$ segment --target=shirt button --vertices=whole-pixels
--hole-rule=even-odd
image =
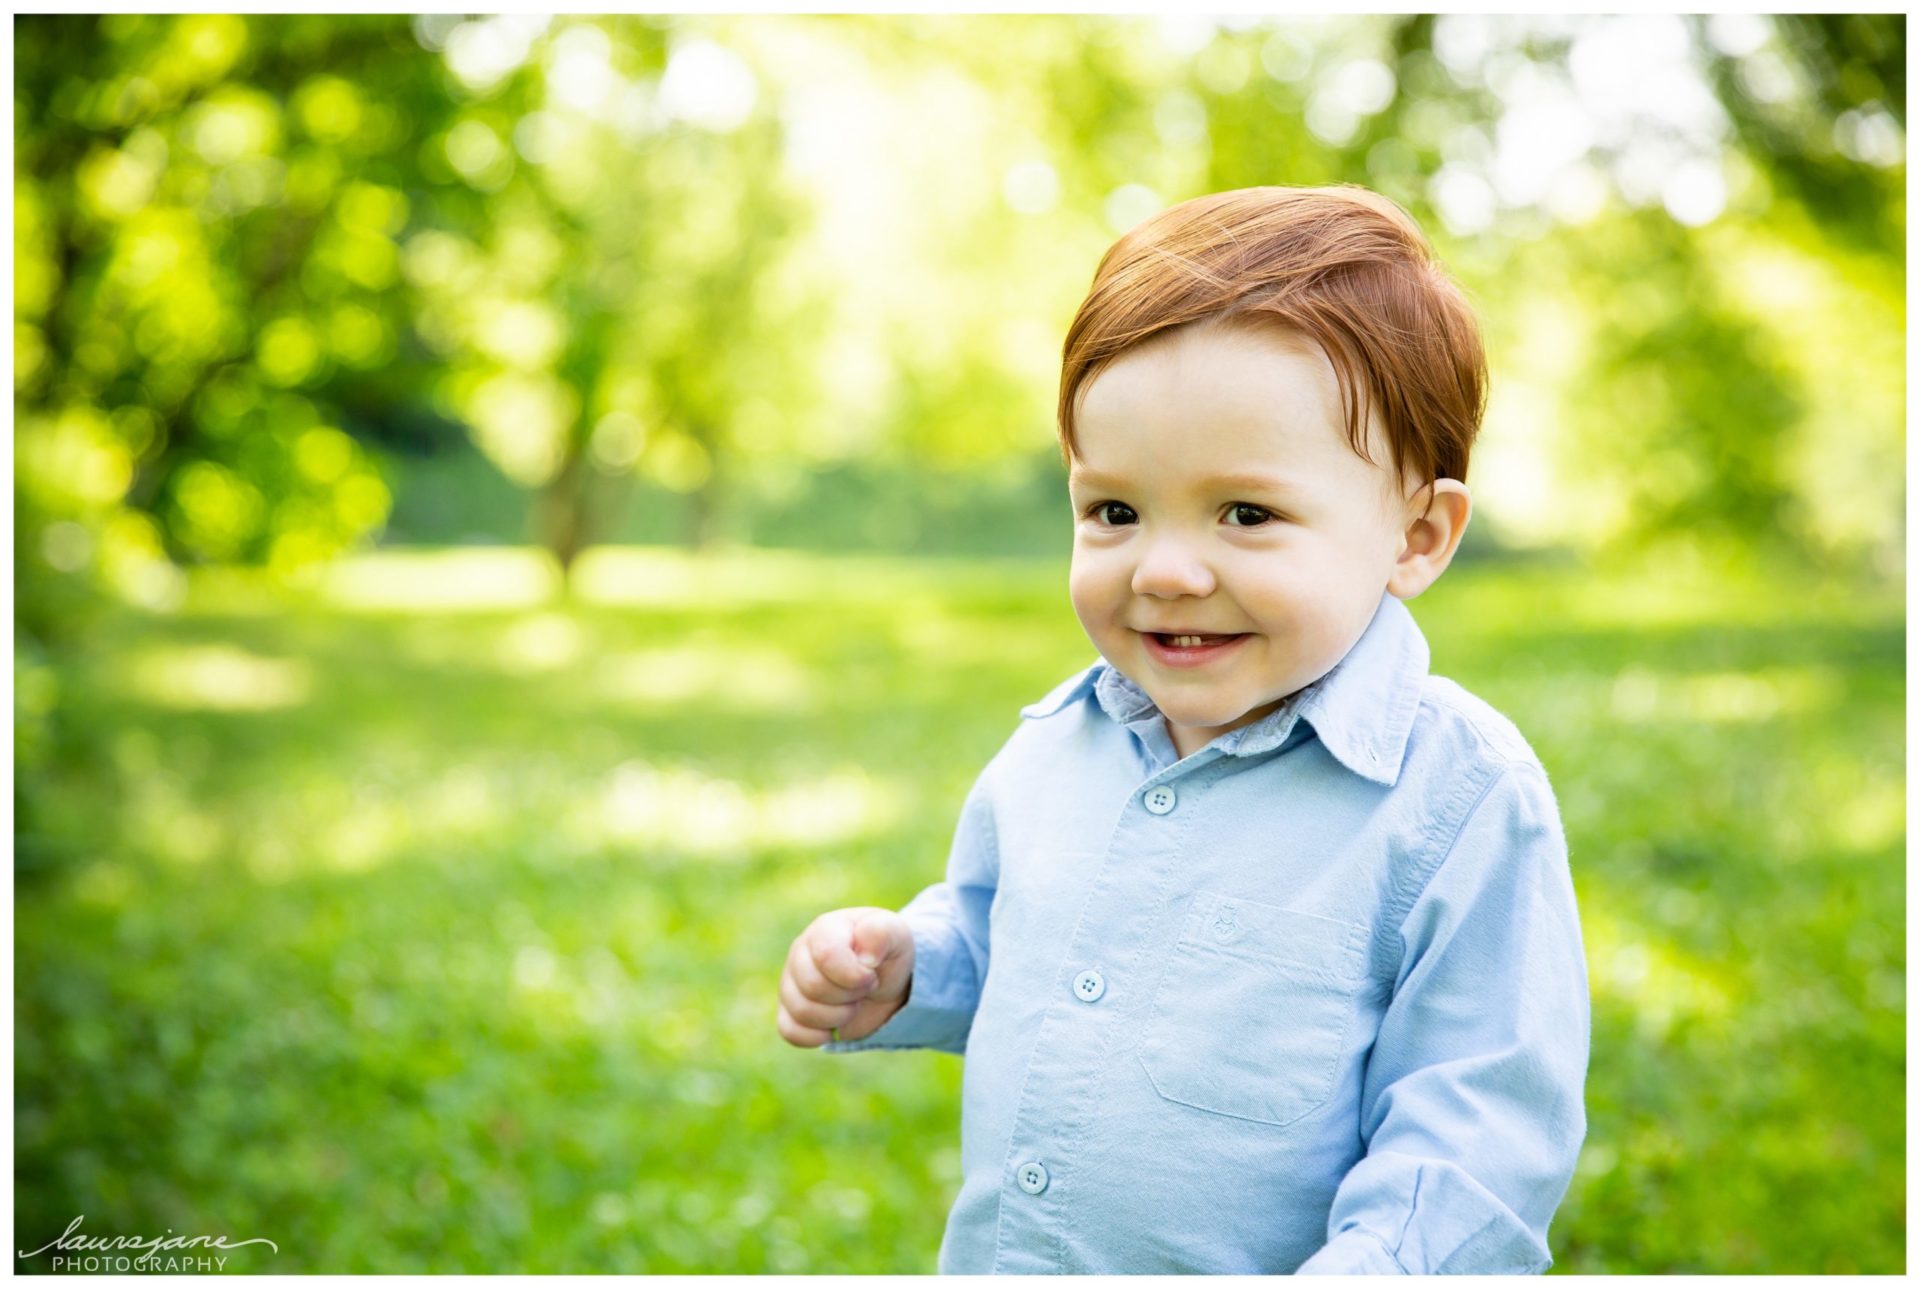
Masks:
[[[1044,1166],[1036,1160],[1020,1165],[1017,1171],[1017,1180],[1021,1189],[1030,1194],[1038,1194],[1047,1188],[1049,1178],[1048,1173]]]
[[[1161,785],[1151,789],[1145,794],[1144,803],[1149,812],[1158,816],[1163,816],[1171,812],[1177,804],[1177,795],[1171,787]]]
[[[1079,973],[1074,982],[1074,995],[1082,1001],[1089,1003],[1095,1002],[1103,996],[1105,987],[1104,980],[1099,972],[1090,969]]]

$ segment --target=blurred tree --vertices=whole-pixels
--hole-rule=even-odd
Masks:
[[[582,548],[606,532],[624,480],[635,473],[691,498],[686,537],[697,544],[715,536],[718,497],[742,452],[755,445],[756,424],[803,400],[816,332],[806,324],[807,295],[781,265],[793,252],[801,208],[780,177],[781,128],[745,59],[717,39],[669,32],[656,20],[576,21],[538,32],[498,17],[478,20],[519,57],[510,75],[462,55],[470,24],[424,35],[446,53],[458,93],[424,149],[431,181],[469,189],[435,205],[436,223],[408,241],[408,274],[421,300],[420,331],[449,366],[441,388],[480,446],[510,478],[539,491],[539,534],[565,571]]]
[[[1738,52],[1718,48],[1708,33],[1709,18],[1693,18],[1715,93],[1733,121],[1739,146],[1749,159],[1769,173],[1782,193],[1804,206],[1819,226],[1904,272],[1905,234],[1904,163],[1903,135],[1905,123],[1905,16],[1898,14],[1776,14],[1777,40],[1757,50]]]
[[[390,502],[358,418],[387,415],[411,382],[402,350],[408,312],[394,285],[395,236],[406,217],[409,116],[434,90],[402,27],[387,19],[111,15],[104,17],[23,16],[15,20],[15,354],[16,865],[27,870],[44,858],[42,796],[26,787],[62,757],[85,757],[67,727],[49,657],[83,637],[111,596],[161,608],[180,598],[179,562],[246,560],[297,570],[378,530]],[[325,69],[350,65],[383,91],[375,97]]]
[[[657,75],[641,84],[610,68],[615,49],[597,24],[571,24],[545,42],[543,63],[490,79],[485,58],[440,64],[399,18],[116,17],[22,19],[16,45],[16,450],[21,623],[42,638],[79,625],[85,586],[99,585],[153,606],[176,596],[175,562],[261,560],[292,573],[378,530],[390,501],[367,445],[433,433],[422,392],[444,384],[446,406],[511,478],[543,490],[541,533],[564,567],[601,526],[595,488],[634,469],[707,500],[736,452],[739,409],[769,411],[805,367],[804,292],[763,292],[761,279],[797,216],[777,182],[778,127],[764,109],[752,117],[752,72],[716,43],[693,41],[676,78],[659,24],[626,22],[618,57]]]
[[[1585,374],[1608,398],[1572,407],[1577,441],[1605,447],[1588,456],[1589,482],[1609,481],[1632,500],[1633,527],[1623,535],[1651,539],[1678,535],[1717,536],[1761,547],[1797,536],[1787,462],[1787,442],[1805,410],[1767,331],[1729,306],[1686,231],[1659,212],[1642,212],[1595,229],[1589,264],[1638,265],[1636,272],[1594,308],[1592,355]]]
[[[399,359],[408,313],[395,284],[395,236],[406,220],[409,116],[434,91],[402,28],[383,18],[23,17],[16,22],[15,353],[16,569],[21,623],[42,638],[57,634],[80,587],[92,582],[152,605],[175,595],[174,561],[264,560],[287,570],[316,561],[378,529],[390,496],[344,407],[356,403],[380,414],[407,379]],[[325,69],[350,64],[383,90],[377,99]],[[359,387],[384,379],[383,395],[368,399]]]
[[[1412,208],[1503,335],[1558,291],[1574,358],[1556,367],[1557,397],[1623,407],[1656,387],[1678,398],[1659,436],[1688,466],[1626,479],[1613,524],[1548,534],[1581,541],[1700,525],[1746,531],[1763,512],[1798,540],[1892,548],[1898,500],[1873,492],[1873,524],[1851,524],[1837,501],[1899,454],[1893,377],[1826,382],[1822,341],[1794,328],[1814,314],[1863,343],[1876,371],[1890,361],[1872,337],[1903,325],[1904,35],[1897,15],[1530,18],[1157,19],[994,15],[585,19],[424,17],[27,17],[16,24],[16,567],[24,625],[50,638],[89,584],[153,605],[177,594],[175,562],[257,560],[291,572],[379,532],[390,503],[379,457],[468,436],[510,480],[539,494],[535,526],[562,566],[613,527],[634,479],[684,498],[689,541],[723,533],[726,507],[802,491],[811,467],[857,457],[916,472],[985,472],[1045,450],[1058,338],[1103,246],[1132,221],[1184,195],[1253,183],[1367,182]],[[1562,476],[1623,433],[1586,415],[1552,415],[1580,432],[1553,438]],[[1622,283],[1650,297],[1699,303],[1684,320],[1613,309]],[[1694,387],[1703,364],[1761,398],[1741,410]]]

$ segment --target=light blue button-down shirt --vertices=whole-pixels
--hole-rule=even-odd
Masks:
[[[1334,670],[1272,714],[1181,759],[1152,700],[1114,669],[1098,662],[1034,704],[965,800],[945,876],[904,908],[917,950],[908,1003],[871,1037],[828,1050],[928,1047],[964,1053],[961,1185],[939,1254],[942,1272],[1540,1272],[1549,1266],[1548,1223],[1570,1180],[1582,1139],[1590,1015],[1584,956],[1562,829],[1544,770],[1512,723],[1453,683],[1428,674],[1428,646],[1403,603],[1387,595],[1363,637]]]

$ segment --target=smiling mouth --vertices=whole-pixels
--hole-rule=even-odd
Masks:
[[[1171,648],[1198,648],[1210,646],[1237,639],[1245,633],[1217,634],[1147,632],[1150,636],[1163,646]]]

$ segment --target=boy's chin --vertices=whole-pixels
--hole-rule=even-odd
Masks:
[[[1215,711],[1198,709],[1184,706],[1178,703],[1164,704],[1155,702],[1168,722],[1198,734],[1206,733],[1210,736],[1238,723],[1251,723],[1244,720],[1247,711]]]
[[[1268,700],[1252,705],[1204,705],[1182,702],[1179,694],[1167,694],[1164,700],[1148,691],[1168,723],[1190,729],[1197,733],[1206,732],[1211,735],[1255,723],[1278,708],[1280,702]]]

